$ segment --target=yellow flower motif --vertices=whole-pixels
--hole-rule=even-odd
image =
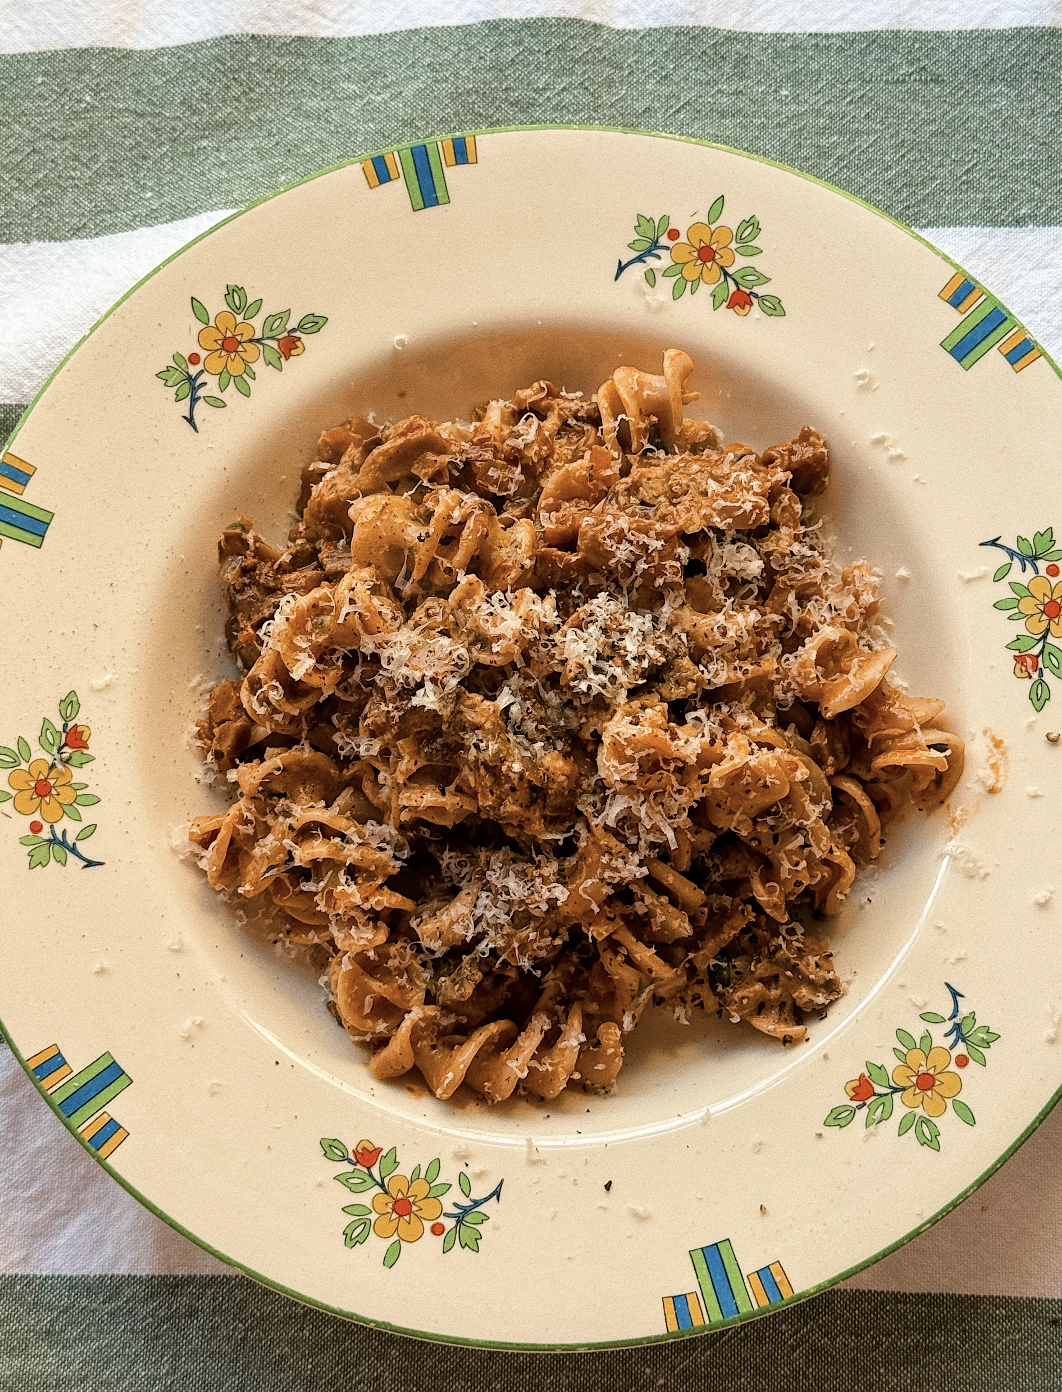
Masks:
[[[951,1062],[951,1054],[947,1049],[939,1046],[930,1049],[928,1056],[919,1048],[907,1050],[906,1063],[896,1065],[891,1078],[895,1084],[905,1089],[901,1095],[901,1100],[906,1107],[915,1109],[921,1106],[929,1117],[940,1117],[946,1112],[947,1099],[956,1097],[961,1090],[961,1079],[957,1073],[946,1071]]]
[[[248,341],[254,336],[255,330],[253,324],[246,322],[238,322],[233,314],[226,310],[217,314],[213,325],[208,325],[199,332],[198,341],[201,347],[208,350],[203,366],[208,373],[219,376],[224,369],[235,377],[243,374],[246,364],[254,363],[260,356],[260,349],[258,345]]]
[[[396,1234],[403,1242],[412,1242],[420,1239],[424,1230],[424,1222],[437,1219],[443,1210],[439,1199],[428,1197],[430,1185],[426,1179],[419,1178],[411,1182],[404,1176],[395,1174],[387,1182],[387,1194],[376,1194],[373,1200],[373,1207],[378,1215],[374,1225],[376,1235],[387,1240]]]
[[[1018,611],[1025,616],[1025,627],[1029,633],[1039,636],[1050,626],[1050,635],[1054,638],[1062,638],[1062,580],[1057,581],[1053,586],[1047,577],[1036,575],[1028,584],[1029,595],[1019,599]]]
[[[729,244],[733,241],[733,233],[728,227],[721,225],[713,229],[705,223],[695,223],[687,229],[688,242],[678,242],[671,249],[671,258],[673,262],[682,266],[682,276],[686,281],[694,282],[699,279],[709,285],[717,283],[722,275],[720,267],[730,267],[734,263],[735,255]]]
[[[8,775],[8,784],[15,792],[13,803],[15,810],[25,816],[39,815],[48,823],[58,822],[64,816],[64,808],[76,800],[76,790],[70,786],[73,772],[67,767],[53,767],[46,759],[36,759],[30,763],[27,770],[17,769]]]

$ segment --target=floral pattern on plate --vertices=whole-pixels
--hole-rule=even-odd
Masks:
[[[467,1203],[451,1200],[452,1210],[444,1212],[440,1199],[452,1189],[452,1183],[438,1180],[442,1162],[436,1157],[422,1171],[418,1163],[407,1176],[397,1173],[399,1163],[395,1146],[383,1154],[383,1148],[364,1138],[350,1151],[340,1139],[321,1138],[320,1145],[326,1159],[353,1167],[333,1177],[355,1195],[377,1189],[370,1206],[359,1203],[345,1206],[342,1211],[353,1219],[344,1230],[345,1245],[350,1248],[365,1243],[371,1234],[390,1243],[383,1256],[383,1266],[391,1269],[400,1258],[404,1244],[417,1242],[427,1233],[442,1240],[442,1253],[450,1252],[456,1244],[478,1253],[482,1226],[490,1220],[484,1205],[500,1200],[503,1180],[481,1198],[473,1199],[471,1182],[465,1170],[458,1171],[458,1186]],[[452,1220],[449,1228],[444,1219]]]
[[[71,855],[86,869],[104,864],[88,857],[79,846],[96,832],[96,823],[81,827],[72,842],[65,829],[57,836],[56,825],[65,819],[82,822],[81,808],[98,804],[101,798],[87,790],[87,783],[74,781],[74,771],[95,759],[89,751],[90,727],[77,722],[81,702],[73,689],[58,704],[61,728],[45,715],[37,740],[45,757],[35,757],[29,741],[20,735],[14,747],[0,746],[0,769],[9,770],[7,781],[10,791],[0,789],[0,803],[11,802],[15,811],[29,820],[29,834],[20,838],[20,844],[28,848],[28,866],[30,870],[54,863],[65,867]]]
[[[191,297],[192,312],[202,326],[196,340],[206,354],[175,352],[171,363],[154,375],[173,391],[175,403],[187,402],[187,412],[182,418],[197,432],[196,409],[200,403],[219,409],[228,405],[221,395],[206,394],[210,376],[215,378],[218,393],[225,393],[231,385],[243,397],[251,397],[251,382],[256,380],[255,364],[261,362],[281,372],[286,362],[305,353],[305,337],[318,333],[328,322],[327,317],[313,313],[304,314],[294,327],[290,327],[291,309],[266,314],[259,329],[253,322],[262,311],[262,297],[249,301],[245,287],[229,283],[224,299],[226,307],[213,316],[199,299]]]
[[[1025,630],[1005,645],[1014,655],[1014,676],[1030,682],[1028,697],[1038,714],[1051,698],[1051,688],[1046,674],[1062,680],[1062,644],[1050,640],[1062,640],[1062,581],[1059,563],[1062,559],[1062,550],[1056,544],[1052,526],[1034,534],[1031,541],[1023,536],[1017,536],[1013,547],[1003,543],[999,535],[980,544],[1001,551],[1008,557],[995,571],[992,579],[998,583],[1007,579],[1015,563],[1019,564],[1021,576],[1033,572],[1028,582],[1009,580],[1011,595],[995,601],[993,608],[1007,613],[1009,621],[1022,623]]]
[[[965,998],[955,987],[945,983],[951,999],[951,1014],[947,1017],[929,1010],[919,1016],[926,1025],[946,1025],[944,1036],[947,1047],[937,1044],[928,1028],[917,1041],[909,1031],[897,1028],[896,1037],[900,1046],[892,1050],[899,1061],[890,1074],[884,1065],[867,1060],[866,1070],[844,1085],[850,1103],[833,1107],[823,1122],[828,1127],[843,1128],[849,1125],[859,1111],[866,1110],[866,1128],[890,1120],[897,1094],[905,1110],[898,1125],[898,1136],[913,1130],[920,1146],[940,1151],[940,1129],[936,1122],[950,1109],[969,1127],[977,1123],[969,1105],[958,1097],[963,1087],[961,1072],[972,1062],[986,1066],[985,1052],[1001,1036],[985,1025],[978,1025],[975,1012],[964,1012],[958,1003]]]
[[[724,306],[739,316],[747,316],[755,305],[770,317],[783,317],[786,312],[778,296],[761,293],[756,287],[770,283],[771,278],[751,264],[735,267],[737,256],[746,259],[762,255],[762,248],[754,244],[762,229],[755,214],[739,222],[736,231],[721,222],[725,199],[719,194],[709,209],[704,221],[694,221],[686,230],[685,240],[666,214],[655,220],[640,213],[636,219],[634,239],[627,246],[637,254],[628,261],[618,260],[615,281],[635,265],[644,265],[643,278],[651,288],[657,285],[657,269],[645,263],[661,260],[666,251],[672,264],[662,271],[663,277],[673,279],[672,297],[678,301],[688,289],[692,297],[704,284],[712,289],[711,300],[714,311]]]

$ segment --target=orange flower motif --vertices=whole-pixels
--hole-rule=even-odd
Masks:
[[[255,333],[254,325],[248,322],[237,322],[236,316],[226,310],[217,314],[213,325],[208,325],[199,332],[198,341],[201,347],[208,350],[203,366],[208,373],[217,376],[226,370],[234,377],[243,375],[246,365],[254,363],[260,356],[260,347],[251,341]]]
[[[426,1179],[419,1178],[411,1182],[404,1176],[395,1174],[387,1182],[387,1193],[374,1195],[373,1206],[378,1216],[374,1224],[374,1231],[380,1238],[389,1239],[397,1235],[402,1242],[418,1241],[424,1232],[424,1222],[437,1219],[443,1210],[439,1199],[428,1197],[430,1185]]]
[[[75,802],[77,792],[71,785],[73,774],[69,768],[52,766],[45,758],[31,761],[27,770],[17,769],[8,774],[8,784],[15,792],[13,803],[15,810],[22,815],[31,816],[39,815],[46,823],[55,823],[62,819],[65,807]]]
[[[87,750],[89,744],[90,726],[74,724],[67,729],[63,742],[66,747],[73,750]]]
[[[860,1074],[859,1078],[845,1083],[845,1092],[851,1100],[858,1102],[866,1102],[875,1095],[874,1085],[865,1072]]]
[[[730,245],[734,237],[731,229],[721,225],[713,229],[706,223],[695,223],[687,229],[687,242],[678,242],[670,250],[671,261],[682,266],[682,277],[689,282],[701,281],[710,285],[717,283],[722,275],[721,267],[729,267],[734,264],[735,255]]]
[[[364,1139],[359,1141],[353,1153],[354,1157],[359,1165],[367,1169],[371,1168],[377,1161],[382,1151],[382,1147],[372,1145],[371,1141]]]
[[[1036,674],[1039,664],[1037,656],[1031,653],[1021,653],[1015,655],[1014,666],[1014,675],[1023,679],[1030,679]]]
[[[753,305],[753,298],[746,290],[738,289],[731,294],[726,307],[741,316],[748,315]]]
[[[306,350],[303,340],[296,335],[289,334],[280,338],[277,343],[277,348],[286,362],[293,356],[298,356]]]

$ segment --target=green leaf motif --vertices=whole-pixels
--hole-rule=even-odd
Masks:
[[[386,1269],[391,1269],[397,1262],[401,1254],[401,1240],[396,1238],[388,1248],[383,1259],[383,1264]]]
[[[924,1054],[928,1055],[933,1046],[932,1035],[927,1031],[920,1036],[919,1047]]]
[[[170,388],[183,384],[187,384],[187,373],[174,366],[168,366],[154,375]]]
[[[12,800],[13,795],[9,792],[0,789],[0,803]]]
[[[262,305],[262,299],[258,298],[246,307],[243,312],[244,318],[249,320],[254,318],[260,310]]]
[[[472,1224],[476,1226],[481,1225],[489,1220],[489,1216],[481,1211],[476,1211],[466,1215],[463,1219],[463,1223]]]
[[[239,375],[233,379],[236,390],[245,397],[251,396],[251,388],[243,375]]]
[[[757,216],[752,216],[738,223],[736,235],[736,240],[738,244],[755,241],[761,229]]]
[[[210,324],[210,315],[203,303],[193,296],[191,299],[191,307],[196,318],[205,325]]]
[[[1007,650],[1022,652],[1026,652],[1037,646],[1038,639],[1028,635],[1020,635],[1006,645]]]
[[[721,217],[724,205],[724,195],[719,195],[714,201],[709,209],[707,216],[707,220],[710,225],[714,225]]]
[[[877,1086],[888,1086],[890,1081],[887,1070],[881,1065],[872,1062],[868,1060],[866,1066],[868,1075]]]
[[[1019,582],[1012,582],[1008,584],[1013,593],[1020,598],[1029,597],[1029,592],[1028,587]]]
[[[69,753],[66,760],[69,765],[77,768],[82,767],[86,764],[94,761],[95,757],[86,751],[78,751],[76,750]]]
[[[969,1035],[969,1042],[988,1048],[1000,1037],[998,1033],[994,1032],[987,1026],[981,1025],[972,1030]]]
[[[187,399],[191,391],[191,384],[186,381],[178,386],[174,396],[175,403],[179,403]]]
[[[967,1125],[972,1126],[976,1124],[974,1114],[967,1104],[958,1099],[952,1100],[952,1107],[956,1115]]]
[[[88,806],[98,804],[101,800],[99,796],[89,793],[79,793],[75,799],[75,803],[80,806]]]
[[[1044,554],[1040,559],[1053,562],[1055,561],[1062,560],[1062,550],[1056,549]]]
[[[908,1111],[904,1117],[900,1121],[897,1135],[902,1136],[905,1134],[915,1125],[916,1115],[913,1111]]]
[[[1034,552],[1034,548],[1027,538],[1019,536],[1017,539],[1017,548],[1021,554],[1032,559]]]
[[[758,299],[758,306],[763,313],[770,317],[785,317],[786,312],[780,299],[774,295],[761,295]]]
[[[699,277],[693,281],[689,283],[689,288],[691,296],[698,292],[703,282]]]
[[[468,1198],[471,1194],[471,1183],[468,1174],[463,1170],[459,1172],[459,1185],[463,1194]]]
[[[58,730],[51,720],[44,717],[39,737],[39,743],[42,749],[50,755],[55,753],[60,743],[60,736]]]
[[[382,1158],[379,1165],[380,1175],[381,1179],[386,1179],[396,1170],[398,1162],[396,1148],[392,1147]]]
[[[1029,693],[1029,698],[1037,713],[1041,712],[1050,699],[1051,693],[1047,682],[1042,679],[1038,679],[1032,683]]]
[[[20,838],[20,844],[29,847],[44,844],[44,838],[36,835],[28,835]]]
[[[945,1017],[937,1012],[925,1012],[920,1015],[920,1019],[927,1023],[936,1024],[945,1023]]]
[[[253,369],[249,364],[245,363],[244,366],[244,375],[251,380],[256,380],[256,374]]]
[[[926,1147],[938,1152],[940,1148],[939,1139],[939,1127],[930,1119],[923,1116],[916,1116],[915,1132],[919,1145]]]
[[[656,238],[660,239],[669,228],[670,220],[668,215],[662,215],[659,219],[656,225],[655,234]]]
[[[31,746],[23,737],[19,737],[17,741],[17,746],[22,762],[29,763],[32,756]]]
[[[673,299],[677,301],[685,293],[688,283],[684,278],[680,277],[673,282]]]
[[[909,1033],[902,1029],[897,1029],[896,1033],[896,1037],[900,1044],[909,1050],[917,1047],[914,1037]]]
[[[54,848],[52,843],[44,842],[31,849],[29,856],[29,869],[39,868],[48,864],[50,859],[51,853]]]
[[[361,1216],[370,1215],[372,1211],[368,1206],[361,1204],[351,1204],[343,1207],[342,1211],[348,1215],[357,1216]]]
[[[337,1184],[341,1184],[345,1189],[349,1189],[352,1194],[364,1194],[367,1189],[372,1189],[375,1183],[372,1176],[367,1174],[362,1170],[349,1170],[344,1174],[338,1174],[333,1176]]]
[[[455,1225],[446,1234],[443,1241],[442,1250],[444,1254],[451,1251],[457,1239],[457,1235],[458,1231]]]
[[[656,271],[652,268],[646,268],[643,273],[646,282],[651,288],[656,286]]]
[[[960,1019],[960,1030],[965,1035],[973,1031],[976,1025],[976,1016],[975,1012],[969,1012]]]
[[[681,274],[682,266],[678,264],[674,264],[666,269],[663,273],[665,278],[677,277]]]
[[[743,256],[747,257],[756,256],[762,254],[762,248],[752,245],[737,246],[737,251]]]
[[[723,306],[727,299],[728,295],[728,286],[725,280],[721,280],[714,288],[712,294],[712,300],[713,310],[717,310]]]
[[[75,821],[81,822],[82,818],[81,813],[74,804],[65,804],[62,809],[65,816]],[[74,800],[76,804],[77,799]]]
[[[214,408],[222,408],[226,407],[226,402],[215,396],[206,396],[201,399],[205,402],[204,403]]]
[[[8,747],[0,746],[0,769],[9,769],[17,766],[21,762],[14,749]]]
[[[419,1164],[415,1166],[410,1175],[410,1181],[411,1183],[417,1180],[421,1174],[421,1167]]]
[[[331,1161],[337,1162],[350,1160],[349,1154],[344,1143],[338,1139],[332,1138],[321,1138],[320,1144],[325,1157]]]
[[[287,326],[291,311],[287,309],[270,315],[264,321],[262,333],[265,338],[282,335]]]
[[[219,375],[218,380],[218,387],[219,391],[224,392],[228,387],[232,379],[229,371],[226,367]]]
[[[87,840],[94,834],[97,829],[97,824],[90,824],[81,829],[77,834],[75,838],[76,842],[81,842]]]
[[[429,1190],[428,1197],[437,1198],[448,1192],[453,1186],[449,1183],[434,1183]]]
[[[232,312],[238,316],[242,314],[247,302],[246,292],[244,288],[233,284],[228,284],[224,302]]]
[[[459,1239],[461,1246],[474,1252],[478,1252],[479,1246],[480,1234],[474,1227],[470,1227],[463,1223],[460,1226],[460,1232]]]
[[[894,1094],[888,1093],[872,1100],[867,1107],[866,1127],[868,1130],[871,1126],[890,1120],[893,1110],[894,1100]]]
[[[269,343],[263,343],[262,348],[262,353],[263,361],[268,365],[279,371],[283,371],[283,360],[281,355],[275,346]]]
[[[317,334],[328,322],[327,317],[311,313],[304,315],[297,326],[297,331],[305,335]]]
[[[424,1176],[427,1181],[431,1184],[437,1179],[440,1169],[440,1160],[437,1157],[430,1162],[425,1171]]]
[[[636,231],[639,237],[652,239],[655,233],[655,225],[653,221],[644,215],[638,214],[636,217]]]
[[[188,365],[188,361],[184,355],[176,351],[173,357],[174,364],[184,373],[187,373]]]
[[[986,1066],[986,1059],[981,1049],[974,1045],[967,1043],[966,1047],[969,1057],[975,1062],[982,1066]]]
[[[995,602],[993,607],[1001,611],[1007,611],[1017,609],[1020,602],[1017,597],[1012,596],[1003,598]]]
[[[60,845],[52,844],[52,856],[54,860],[58,862],[61,866],[66,866],[68,857],[66,849]]]
[[[367,1240],[371,1230],[371,1222],[367,1219],[363,1218],[352,1222],[344,1229],[344,1243],[347,1248],[352,1248],[363,1243]]]
[[[856,1107],[842,1104],[831,1109],[825,1119],[823,1124],[828,1127],[843,1128],[850,1124],[856,1113]]]
[[[733,272],[732,277],[741,287],[747,290],[769,282],[770,278],[755,267],[749,266],[744,266]]]
[[[641,252],[647,249],[652,245],[652,241],[642,236],[627,244],[630,249],[637,252]]]
[[[1054,676],[1062,678],[1062,650],[1048,642],[1043,648],[1042,657],[1044,664]]]
[[[995,572],[993,576],[993,581],[996,582],[1003,580],[1009,574],[1012,567],[1012,562],[1006,562],[999,567]]]

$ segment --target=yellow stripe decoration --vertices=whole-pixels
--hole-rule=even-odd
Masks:
[[[14,494],[21,495],[24,491],[26,486],[36,471],[34,466],[9,452],[0,457],[0,487]]]

